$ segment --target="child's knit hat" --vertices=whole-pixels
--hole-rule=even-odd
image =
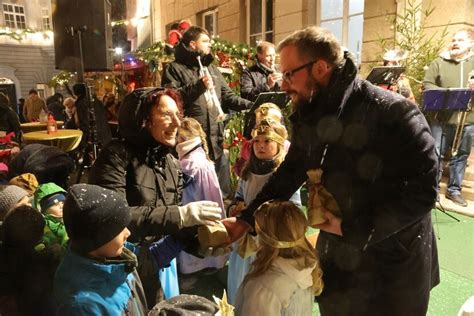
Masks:
[[[18,201],[20,201],[23,197],[28,196],[28,193],[23,189],[15,185],[4,185],[0,187],[0,221],[5,217],[6,213],[12,209]]]
[[[65,201],[65,195],[66,191],[62,188],[56,184],[52,182],[39,185],[36,191],[34,198],[34,202],[33,204],[35,208],[44,212],[50,207],[56,203],[60,201]]]
[[[25,173],[11,179],[8,184],[15,185],[16,185],[22,188],[29,193],[27,194],[31,196],[35,193],[36,189],[37,191],[38,183],[37,179],[34,174],[30,173]]]
[[[71,186],[63,208],[63,218],[67,233],[70,239],[72,249],[78,253],[84,255],[104,245],[116,237],[124,228],[128,226],[131,220],[131,213],[127,203],[124,197],[118,193],[95,185],[81,184]]]

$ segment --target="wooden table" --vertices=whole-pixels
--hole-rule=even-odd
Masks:
[[[24,123],[20,125],[23,132],[23,133],[27,133],[37,131],[46,130],[47,124],[47,123],[34,122],[30,122],[28,123]],[[64,122],[62,121],[56,121],[58,129],[59,129],[63,126]]]
[[[72,151],[78,147],[81,141],[83,134],[81,130],[71,129],[60,129],[55,133],[48,134],[46,130],[40,131],[31,132],[23,134],[23,141],[26,143],[41,143],[46,145],[55,146],[61,149],[66,152]]]

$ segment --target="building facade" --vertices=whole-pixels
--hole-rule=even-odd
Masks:
[[[55,72],[54,50],[51,13],[51,0],[0,0],[0,91],[9,94],[12,105],[16,103],[20,97],[27,97],[29,89],[36,89],[43,98],[51,95],[52,91],[47,84]]]
[[[339,39],[341,43],[351,51],[362,65],[362,73],[368,70],[363,68],[379,61],[376,56],[381,53],[378,41],[382,38],[389,41],[397,36],[388,19],[402,13],[407,4],[421,5],[424,11],[431,6],[435,9],[429,19],[425,32],[429,35],[446,27],[451,34],[461,27],[474,25],[474,1],[470,0],[145,0],[150,2],[150,14],[152,22],[151,36],[153,41],[165,39],[171,24],[182,19],[188,19],[194,24],[204,27],[214,35],[226,40],[254,45],[257,40],[266,40],[277,43],[292,32],[310,25],[319,25],[330,29]]]

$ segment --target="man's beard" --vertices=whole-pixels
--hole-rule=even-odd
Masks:
[[[464,48],[457,48],[453,49],[450,49],[449,51],[451,58],[457,59],[461,58],[466,55],[469,51],[468,49]]]
[[[210,51],[207,53],[202,50],[203,49],[198,49],[197,52],[199,56],[204,57],[210,53]]]
[[[321,93],[321,91],[325,88],[312,76],[308,76],[308,79],[305,86],[308,91],[310,91],[310,95],[308,96],[304,96],[301,94],[293,90],[287,91],[288,94],[296,93],[297,97],[297,101],[293,102],[292,103],[293,111],[305,105],[309,104],[313,101],[317,94]]]

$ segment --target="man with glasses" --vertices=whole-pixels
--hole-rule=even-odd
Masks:
[[[254,200],[238,217],[222,220],[233,241],[254,227],[253,212],[263,203],[271,199],[288,199],[308,178],[307,171],[322,173],[321,185],[333,201],[322,203],[322,224],[312,226],[320,229],[317,250],[323,272],[324,290],[317,299],[323,315],[426,315],[430,290],[440,282],[436,243],[433,232],[430,212],[435,203],[437,162],[434,143],[427,122],[415,104],[401,96],[379,88],[357,77],[356,65],[341,48],[333,34],[322,28],[310,27],[290,35],[279,44],[278,48],[283,79],[282,88],[292,100],[294,112],[290,118],[293,130],[290,149],[284,161]],[[332,213],[328,210],[335,208],[339,211]]]

